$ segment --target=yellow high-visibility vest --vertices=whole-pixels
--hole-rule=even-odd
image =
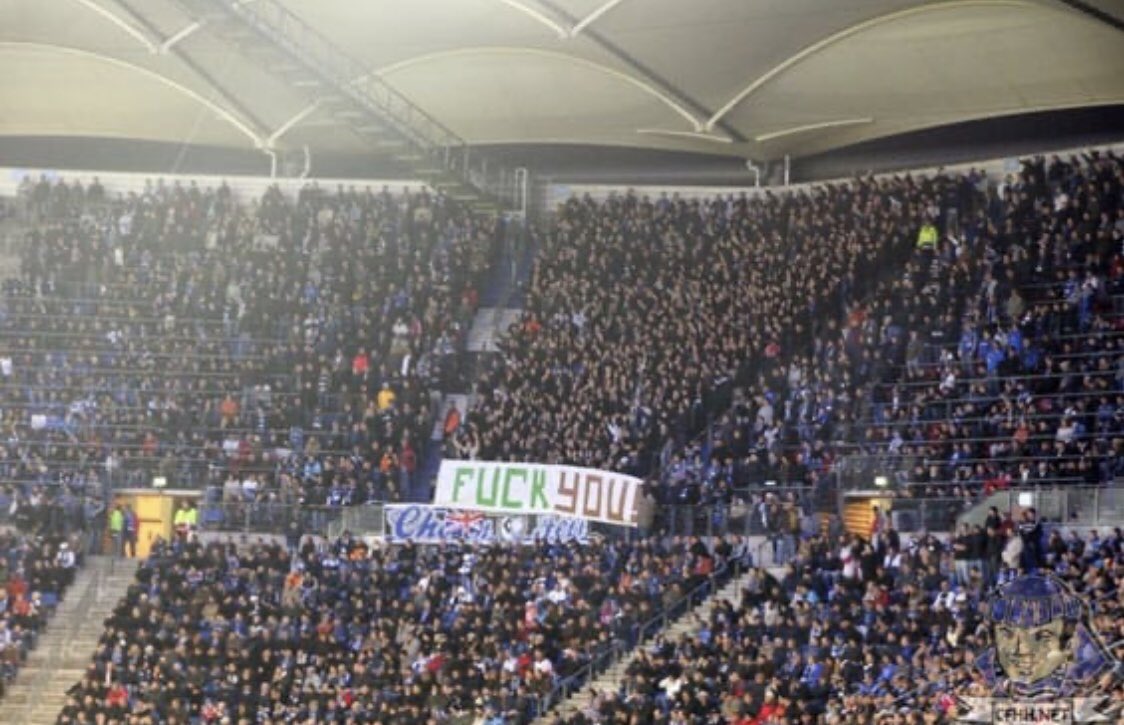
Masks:
[[[922,226],[918,234],[917,241],[917,249],[932,249],[936,246],[938,238],[938,232],[935,226],[930,223]]]

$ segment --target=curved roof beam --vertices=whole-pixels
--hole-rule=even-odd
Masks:
[[[190,23],[180,30],[168,38],[160,45],[159,50],[160,54],[168,54],[174,47],[174,46],[202,28],[206,23],[206,19],[202,19]]]
[[[733,139],[725,136],[721,136],[703,132],[670,130],[662,129],[637,129],[638,134],[664,136],[679,138],[687,138],[701,140],[715,143],[728,144],[733,143]]]
[[[74,0],[76,2],[97,14],[142,44],[151,54],[156,54],[160,51],[160,47],[142,31],[112,11],[100,5],[94,0]]]
[[[892,21],[936,11],[977,6],[1002,6],[1042,8],[1045,6],[1026,0],[949,0],[951,1],[912,7],[895,11],[866,20],[838,31],[804,48],[760,76],[740,91],[710,117],[705,124],[705,129],[709,131],[727,114],[763,86],[785,71],[827,48],[841,41],[875,27]]]
[[[595,9],[573,26],[569,32],[569,37],[573,38],[579,35],[583,29],[590,25],[623,1],[624,0],[607,0],[604,4]]]
[[[276,142],[285,134],[294,127],[299,124],[315,112],[322,105],[322,99],[317,99],[296,113],[282,124],[265,139],[265,148],[273,148]]]
[[[759,143],[802,133],[838,127],[869,124],[875,122],[871,116],[861,118],[838,119],[792,127],[762,134],[755,136],[754,140]]]
[[[647,82],[615,68],[587,59],[561,52],[535,48],[499,46],[450,49],[411,57],[377,69],[372,73],[384,77],[412,66],[457,56],[493,53],[505,53],[536,56],[560,60],[587,67],[600,73],[616,78],[637,88],[662,102],[689,123],[695,132],[705,131],[703,122],[681,104],[659,89]],[[360,82],[361,78],[352,82]]]
[[[907,118],[905,127],[899,127],[887,133],[877,134],[863,139],[891,138],[898,135],[942,127],[952,124],[1046,112],[1114,106],[1124,106],[1124,96],[1114,98],[1104,97],[1098,99],[1041,104],[1023,107],[1016,107],[971,113],[965,116],[944,117],[914,125],[909,123]],[[812,129],[807,126],[788,129],[755,137],[755,141],[760,142],[808,131],[827,125],[845,125],[828,121],[827,124],[811,124]],[[854,119],[852,124],[857,125],[864,119]],[[890,124],[903,119],[886,119]]]
[[[256,148],[262,148],[266,142],[234,113],[210,100],[189,87],[150,69],[100,53],[72,47],[45,43],[13,41],[0,41],[0,48],[5,48],[46,51],[96,60],[138,73],[174,90],[209,109],[250,139]]]
[[[498,0],[502,3],[515,10],[524,14],[533,19],[537,22],[549,28],[556,34],[559,39],[567,39],[570,35],[570,31],[559,23],[543,12],[531,6],[523,0]]]

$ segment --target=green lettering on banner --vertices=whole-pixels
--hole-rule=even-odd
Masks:
[[[499,483],[500,467],[493,468],[491,479],[491,488],[490,495],[485,496],[484,489],[485,484],[484,480],[487,472],[485,468],[480,469],[477,476],[477,481],[476,504],[483,507],[492,507],[496,505],[497,493]]]
[[[509,499],[510,485],[513,479],[517,479],[521,481],[526,481],[526,469],[515,467],[505,469],[502,493],[502,506],[506,509],[523,509],[523,502],[519,499],[513,500]]]
[[[458,501],[461,488],[471,480],[473,476],[474,468],[470,467],[459,467],[455,470],[454,477],[454,486],[452,499],[454,503]]]
[[[532,471],[532,482],[530,508],[537,511],[549,511],[550,504],[545,492],[546,484],[546,471],[540,469]]]

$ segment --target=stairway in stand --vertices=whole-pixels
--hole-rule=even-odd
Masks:
[[[16,679],[0,701],[0,723],[18,723],[22,725],[49,725],[55,723],[66,701],[66,691],[79,681],[91,659],[102,633],[103,623],[123,597],[134,578],[139,561],[101,556],[88,557],[86,564],[42,632],[37,645],[20,668]]]
[[[477,312],[470,328],[466,342],[466,348],[470,353],[491,352],[498,352],[497,343],[506,335],[509,328],[521,319],[523,310],[516,308],[492,307],[482,307]]]
[[[6,278],[19,276],[20,270],[20,258],[19,251],[22,246],[24,237],[31,225],[25,221],[9,217],[4,219],[0,219],[0,276]]]
[[[561,702],[534,722],[539,723],[552,723],[558,717],[564,717],[585,711],[590,706],[594,692],[614,692],[619,688],[627,670],[641,648],[647,646],[646,641],[627,653],[571,697]],[[707,620],[717,603],[724,600],[737,604],[740,600],[741,592],[748,580],[748,571],[733,578],[714,594],[659,633],[671,642],[698,629],[701,623]]]

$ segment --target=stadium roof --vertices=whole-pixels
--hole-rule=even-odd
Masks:
[[[510,144],[570,143],[679,150],[764,159],[813,154],[899,133],[975,119],[1124,102],[1124,14],[1117,0],[424,0],[283,0],[285,5],[364,66],[469,143]],[[293,82],[257,57],[252,44],[240,47],[212,29],[197,0],[0,0],[0,135],[107,137],[235,147],[311,147],[313,152],[360,153],[367,142],[324,101],[315,83]]]

